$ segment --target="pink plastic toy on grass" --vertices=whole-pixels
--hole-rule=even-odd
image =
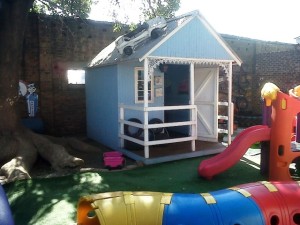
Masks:
[[[116,168],[120,169],[124,167],[125,163],[125,158],[124,158],[122,153],[115,151],[110,151],[112,152],[107,152],[103,153],[104,165],[106,168],[111,169]]]

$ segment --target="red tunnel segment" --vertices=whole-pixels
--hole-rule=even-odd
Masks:
[[[300,224],[300,210],[299,206],[300,194],[299,182],[268,182],[260,182],[249,184],[241,185],[237,186],[250,193],[252,199],[256,202],[264,216],[267,225],[286,225],[284,224],[295,225]]]
[[[270,140],[270,128],[266,126],[262,125],[256,125],[258,126],[253,126],[243,130],[223,152],[209,159],[202,161],[198,168],[198,172],[200,176],[209,179],[218,174],[223,172],[236,164],[242,157],[251,146],[254,142],[266,141]]]

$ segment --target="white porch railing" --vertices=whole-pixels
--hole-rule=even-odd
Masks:
[[[121,139],[121,147],[124,148],[124,140],[127,140],[143,146],[144,146],[144,157],[149,159],[149,146],[180,142],[187,141],[191,141],[191,145],[192,151],[195,151],[195,142],[197,138],[197,109],[195,105],[168,106],[156,107],[141,107],[135,106],[121,105],[119,106],[120,112],[120,116],[119,120],[120,126],[120,132],[119,136]],[[166,111],[169,110],[190,110],[190,120],[186,121],[178,122],[165,123],[153,124],[148,124],[148,113],[152,111]],[[157,140],[149,140],[149,130],[154,129],[170,127],[177,127],[179,126],[190,126],[190,135],[187,137],[183,137],[167,139]],[[125,120],[125,111],[128,110],[140,111],[143,113],[144,123],[142,124]],[[144,133],[142,140],[134,137],[129,136],[124,133],[124,124],[134,127],[143,129]]]

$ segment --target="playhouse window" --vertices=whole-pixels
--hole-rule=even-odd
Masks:
[[[135,101],[136,103],[140,103],[144,102],[144,72],[143,68],[137,67],[139,68],[135,68]],[[148,101],[151,102],[153,101],[153,84],[152,75],[148,82]]]
[[[68,84],[85,84],[85,70],[75,69],[71,69],[67,71]]]

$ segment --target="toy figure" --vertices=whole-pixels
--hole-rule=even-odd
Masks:
[[[36,89],[34,86],[34,83],[30,84],[29,84],[27,89],[29,93],[29,94],[26,95],[27,105],[28,113],[29,117],[35,117],[37,112],[38,106],[38,95],[35,93]]]

